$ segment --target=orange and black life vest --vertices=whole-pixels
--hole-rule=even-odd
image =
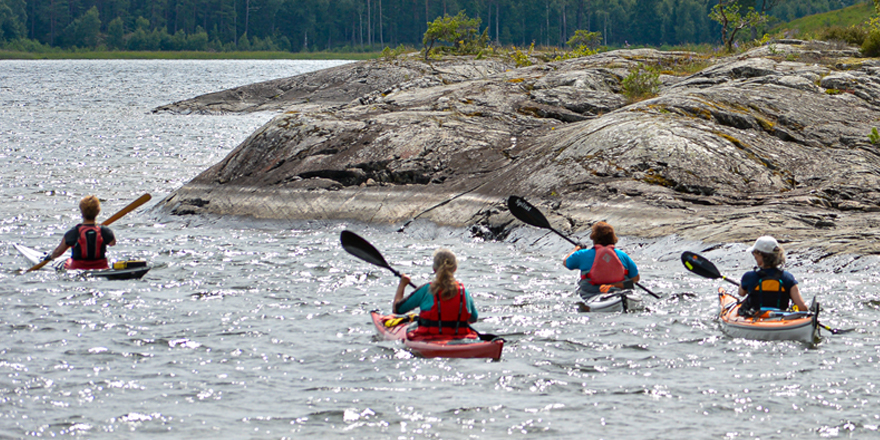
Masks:
[[[776,308],[782,310],[788,309],[790,302],[790,294],[785,287],[782,281],[783,272],[779,270],[772,271],[776,274],[772,275],[762,270],[757,272],[758,276],[758,281],[753,290],[749,292],[744,307],[754,310],[758,310],[762,308]]]
[[[456,337],[467,337],[474,334],[470,327],[469,322],[471,315],[467,308],[465,289],[463,283],[459,283],[456,293],[451,299],[441,300],[441,290],[434,295],[434,303],[431,309],[420,312],[418,320],[419,325],[415,332],[418,336],[441,335]]]
[[[615,252],[614,245],[595,245],[594,248],[596,252],[594,260],[589,272],[586,275],[582,275],[582,279],[588,278],[590,283],[594,285],[611,284],[625,280],[628,272]]]

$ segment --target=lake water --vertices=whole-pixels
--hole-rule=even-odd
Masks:
[[[720,281],[700,278],[684,270],[678,257],[683,250],[699,251],[733,279],[752,266],[743,244],[719,245],[689,242],[674,236],[656,240],[624,237],[619,244],[641,266],[643,284],[663,299],[646,298],[648,310],[637,314],[577,314],[574,275],[560,265],[570,246],[560,238],[524,225],[503,242],[484,242],[465,231],[416,222],[399,234],[396,225],[164,216],[153,205],[221,158],[273,115],[185,116],[149,113],[156,106],[231,87],[337,65],[342,61],[0,61],[0,241],[0,439],[72,437],[89,438],[271,439],[290,438],[414,439],[875,438],[880,437],[880,349],[877,257],[824,257],[821,252],[794,252],[788,258],[807,301],[818,295],[825,325],[859,330],[839,336],[826,333],[816,347],[794,342],[759,342],[725,337],[714,318]],[[415,358],[394,341],[377,341],[368,315],[372,309],[388,311],[397,280],[390,272],[355,259],[340,248],[339,233],[346,228],[358,232],[378,248],[393,267],[411,275],[417,284],[430,280],[431,251],[443,245],[460,255],[459,278],[470,287],[481,314],[477,329],[507,337],[501,361]],[[10,246],[14,242],[49,251],[79,219],[77,200],[90,193],[102,197],[104,219],[146,192],[154,200],[113,224],[119,242],[110,257],[147,259],[156,266],[140,281],[84,280],[50,271],[20,274],[29,264]]]

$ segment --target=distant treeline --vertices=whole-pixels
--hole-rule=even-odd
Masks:
[[[501,45],[563,46],[578,29],[601,32],[604,45],[670,45],[719,43],[718,24],[708,19],[709,13],[718,0],[0,0],[0,43],[7,48],[14,46],[22,51],[48,47],[123,50],[215,50],[349,51],[369,51],[402,45],[420,47],[428,22],[447,14],[454,15],[463,9],[468,16],[481,18],[481,30],[486,31],[491,42]],[[866,0],[740,0],[742,6],[764,10],[777,20],[784,21],[861,3]]]

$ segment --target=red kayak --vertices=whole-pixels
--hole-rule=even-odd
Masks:
[[[429,358],[441,357],[446,358],[490,358],[496,360],[500,359],[504,343],[504,339],[492,335],[482,334],[476,339],[459,339],[415,340],[407,339],[407,333],[410,329],[410,325],[416,319],[416,315],[383,315],[376,311],[371,311],[371,317],[379,335],[386,340],[402,340],[405,346],[414,353],[422,357]]]

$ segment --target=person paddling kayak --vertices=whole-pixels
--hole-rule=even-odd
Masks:
[[[450,339],[477,338],[478,334],[468,325],[477,321],[478,314],[471,296],[462,283],[453,278],[457,267],[456,255],[448,249],[438,249],[433,256],[434,281],[422,286],[404,300],[404,292],[411,279],[405,274],[400,274],[400,282],[395,294],[392,311],[398,314],[404,314],[419,307],[418,327],[407,334],[407,338],[411,340],[445,338]]]
[[[770,236],[763,236],[758,238],[748,250],[755,259],[757,266],[754,270],[746,272],[742,277],[738,295],[746,297],[740,309],[740,316],[751,316],[759,312],[763,308],[772,308],[782,310],[787,310],[793,301],[800,312],[808,309],[799,291],[798,282],[790,272],[782,270],[781,266],[785,263],[785,252],[776,239]]]
[[[618,239],[611,224],[599,221],[593,225],[590,237],[593,242],[593,247],[588,249],[578,245],[565,257],[563,262],[565,267],[570,270],[580,269],[581,273],[578,292],[584,301],[602,293],[602,285],[610,285],[616,290],[627,288],[632,288],[633,283],[638,282],[640,278],[637,266],[625,252],[615,248]]]
[[[59,257],[72,247],[71,257],[65,263],[65,269],[85,269],[92,270],[109,268],[106,256],[106,247],[116,245],[114,233],[108,227],[96,224],[96,219],[101,210],[100,202],[96,196],[90,194],[81,200],[79,206],[83,221],[65,233],[61,243],[55,250],[45,256],[44,260],[49,260]]]

